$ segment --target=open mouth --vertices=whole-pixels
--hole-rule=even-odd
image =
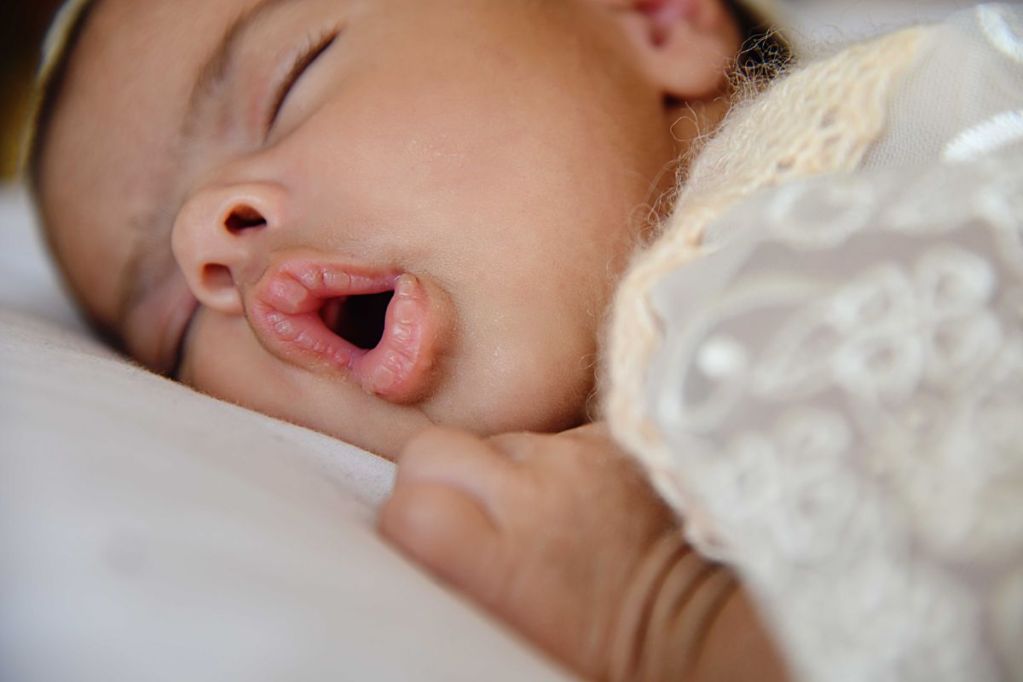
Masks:
[[[330,299],[321,308],[319,315],[328,328],[336,335],[360,349],[371,350],[380,344],[384,336],[387,310],[394,297],[394,290],[381,293]]]
[[[389,271],[371,271],[350,266],[316,263],[302,259],[287,262],[269,270],[255,287],[248,315],[260,341],[274,354],[289,362],[318,372],[325,367],[343,372],[355,380],[367,391],[396,403],[411,403],[424,397],[433,373],[437,320],[426,288],[415,276]]]

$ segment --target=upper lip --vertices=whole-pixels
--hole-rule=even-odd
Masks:
[[[396,268],[356,265],[314,255],[295,255],[272,265],[246,295],[246,313],[258,339],[271,353],[287,362],[316,372],[341,373],[369,392],[395,403],[413,403],[425,399],[435,382],[441,332],[445,328],[439,303],[442,294],[420,278]],[[331,300],[393,292],[393,297],[388,304],[379,343],[373,348],[360,348],[331,330],[321,317],[321,312]]]

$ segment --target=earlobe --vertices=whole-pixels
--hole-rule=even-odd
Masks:
[[[741,42],[737,22],[722,0],[627,0],[625,7],[619,6],[619,17],[641,66],[652,83],[661,88],[666,98],[683,101],[707,100],[721,94],[727,87],[729,70],[735,63]]]
[[[227,315],[243,314],[241,287],[248,273],[259,270],[266,258],[265,248],[266,232],[280,223],[284,200],[282,188],[271,184],[252,183],[201,189],[192,195],[182,207],[175,221],[171,237],[173,253],[191,291],[202,305]]]

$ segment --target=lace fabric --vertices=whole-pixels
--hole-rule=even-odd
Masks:
[[[1023,198],[1023,155],[939,168],[907,183],[904,174],[888,171],[802,182],[749,203],[717,225],[730,231],[728,245],[665,280],[654,291],[666,323],[665,343],[651,365],[650,403],[671,451],[680,454],[678,474],[698,495],[702,514],[713,521],[713,536],[696,539],[737,565],[758,589],[780,627],[829,670],[808,669],[807,679],[870,679],[999,679],[998,667],[983,668],[997,642],[974,638],[1011,613],[1004,596],[1023,574],[1023,215],[1000,204],[1009,197]],[[679,317],[672,313],[673,291],[700,288],[703,304]],[[724,285],[708,291],[700,271],[712,268],[733,273]],[[1018,621],[1023,614],[1023,601],[1014,602]],[[943,652],[943,658],[921,655],[922,651]],[[926,200],[927,212],[909,207]]]
[[[658,319],[658,336],[642,370],[641,404],[646,433],[630,436],[631,422],[607,415],[626,442],[646,444],[637,452],[662,492],[684,512],[692,539],[702,551],[732,563],[754,591],[798,677],[809,680],[1023,680],[1023,285],[1023,9],[988,4],[929,30],[919,58],[890,102],[884,130],[863,157],[858,169],[784,184],[751,197],[705,227],[703,244],[685,265],[662,269],[646,280],[645,301]]]

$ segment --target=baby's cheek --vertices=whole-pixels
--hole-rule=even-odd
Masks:
[[[593,385],[593,375],[586,369],[571,370],[566,367],[579,368],[583,363],[575,357],[568,362],[556,362],[545,366],[534,356],[522,358],[502,376],[493,379],[495,385],[477,384],[481,389],[480,397],[487,401],[486,434],[519,431],[554,433],[575,427],[586,420],[586,404]]]
[[[181,381],[205,393],[236,403],[245,404],[249,401],[257,401],[273,371],[273,359],[257,342],[244,319],[239,316],[226,316],[202,307],[193,321],[180,374]]]
[[[472,375],[478,378],[460,387],[474,393],[465,397],[470,405],[475,404],[486,410],[487,434],[527,431],[543,433],[554,433],[568,430],[586,421],[587,402],[594,389],[596,360],[595,331],[551,321],[544,327],[522,319],[518,330],[499,332],[499,341],[479,349]]]

